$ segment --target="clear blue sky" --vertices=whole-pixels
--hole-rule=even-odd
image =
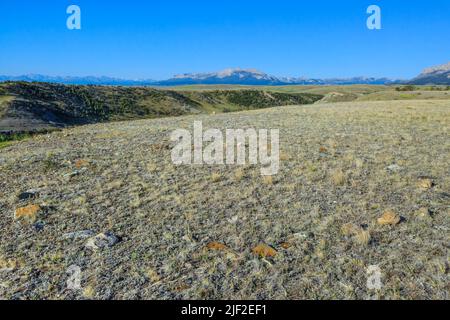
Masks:
[[[15,75],[38,73],[49,75],[97,76],[101,75],[125,78],[141,78],[164,79],[178,73],[222,70],[230,67],[255,68],[277,76],[345,77],[358,75],[399,78],[412,78],[425,67],[450,61],[450,0],[444,0],[279,0],[275,1],[263,0],[150,0],[146,1],[128,0],[30,0],[10,1],[0,0],[0,74]],[[366,9],[371,3],[381,6],[383,30],[371,31],[366,28]],[[66,28],[66,8],[71,4],[80,5],[82,12],[82,30],[71,31]]]

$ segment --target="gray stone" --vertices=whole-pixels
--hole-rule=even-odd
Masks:
[[[94,237],[90,238],[86,243],[85,247],[92,250],[98,250],[107,248],[111,248],[119,242],[119,238],[114,235],[111,233],[100,233]]]
[[[394,164],[389,166],[385,169],[387,170],[388,170],[388,171],[393,173],[398,172],[402,170],[402,167],[398,166],[400,165]]]
[[[73,240],[82,239],[86,239],[94,236],[95,233],[93,231],[89,230],[81,230],[83,231],[78,231],[64,234],[63,237],[64,239]]]
[[[19,200],[27,200],[35,198],[39,196],[39,190],[37,189],[33,189],[26,191],[18,195]]]

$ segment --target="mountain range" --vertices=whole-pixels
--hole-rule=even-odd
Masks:
[[[20,76],[4,76],[0,75],[0,82],[13,81],[38,82],[79,85],[109,85],[132,86],[168,86],[191,85],[269,85],[273,86],[282,85],[334,85],[367,84],[388,84],[399,83],[399,80],[393,80],[386,78],[372,78],[362,77],[321,79],[277,77],[252,69],[238,69],[229,69],[217,72],[205,73],[190,73],[178,75],[166,80],[158,81],[148,79],[140,80],[134,80],[106,77],[97,77],[93,76],[81,77],[71,77],[49,76],[37,74],[24,75]]]
[[[131,80],[108,77],[103,76],[101,77],[90,76],[82,77],[73,77],[49,76],[38,74],[27,74],[29,75],[15,76],[6,76],[0,75],[0,82],[13,81],[37,82],[41,82],[61,84],[84,85],[108,85],[115,86],[113,85],[122,86],[142,86],[151,85],[156,82],[152,80]]]
[[[86,85],[103,85],[126,86],[169,86],[192,85],[268,85],[272,86],[285,85],[344,85],[361,84],[378,85],[401,84],[425,84],[450,85],[450,62],[446,64],[426,69],[417,77],[409,81],[400,80],[385,78],[361,77],[319,79],[299,77],[301,78],[276,77],[254,69],[227,69],[219,72],[203,73],[189,73],[177,75],[167,80],[157,81],[148,79],[140,80],[133,80],[108,77],[96,77],[92,76],[82,77],[55,77],[36,74],[17,76],[0,76],[0,82],[11,81],[44,82],[63,84]]]
[[[425,69],[421,74],[410,82],[411,84],[422,85],[430,84],[441,85],[450,85],[450,61],[449,63],[429,68]]]
[[[178,75],[168,80],[158,82],[159,85],[165,85],[169,86],[178,85],[208,85],[219,84],[242,85],[328,85],[351,84],[386,84],[398,82],[398,81],[385,78],[366,78],[364,77],[323,79],[298,78],[276,77],[254,69],[227,69],[219,72],[207,73],[195,73]]]

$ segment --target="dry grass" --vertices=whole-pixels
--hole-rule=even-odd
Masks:
[[[344,185],[346,180],[344,172],[340,169],[337,169],[332,173],[331,177],[334,184],[334,185],[339,186],[340,186]]]
[[[389,210],[385,212],[384,212],[382,216],[377,220],[378,224],[383,225],[396,225],[400,223],[401,219],[401,217],[397,214],[394,212],[390,210]]]
[[[448,173],[450,142],[450,105],[446,100],[388,102],[360,102],[288,107],[231,114],[207,115],[84,126],[23,141],[0,151],[0,260],[7,270],[0,272],[0,296],[9,299],[321,299],[366,299],[373,294],[366,286],[367,266],[378,265],[382,271],[383,287],[377,294],[382,299],[448,299],[448,231],[450,227],[450,177]],[[289,155],[289,161],[282,161],[277,176],[262,178],[259,166],[173,166],[167,146],[171,131],[178,128],[190,129],[197,118],[210,128],[280,128],[280,149]],[[85,248],[87,238],[67,239],[64,234],[86,230],[96,234],[111,232],[122,240],[112,247],[92,252]],[[46,209],[33,224],[21,224],[14,220],[14,210],[32,204],[16,196],[30,189],[40,190],[33,202]],[[82,291],[71,291],[66,289],[67,267],[79,265],[83,273]],[[387,209],[393,211],[392,225],[382,226],[377,221]],[[261,255],[252,252],[260,243],[272,249]],[[90,163],[77,169],[74,163],[83,158]],[[424,189],[418,183],[424,179],[431,179]],[[404,219],[396,224],[399,215]]]
[[[223,176],[219,173],[213,173],[211,176],[211,181],[215,183],[221,181],[222,177]]]

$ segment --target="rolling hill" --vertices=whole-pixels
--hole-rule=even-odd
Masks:
[[[217,113],[256,109],[287,105],[310,104],[322,99],[323,95],[306,93],[285,93],[251,89],[245,90],[211,90],[198,92],[190,91],[161,90],[145,87],[76,86],[44,83],[9,82],[0,85],[0,132],[29,132],[42,131],[69,126],[93,123],[184,115],[203,113]]]

